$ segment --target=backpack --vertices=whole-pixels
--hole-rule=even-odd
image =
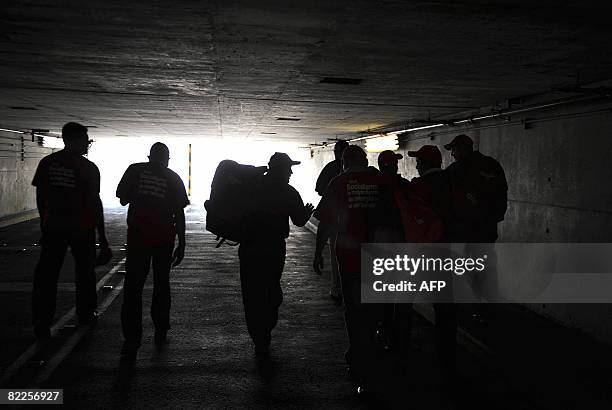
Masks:
[[[253,196],[250,191],[252,181],[259,176],[263,175],[268,169],[264,166],[258,167],[240,164],[231,160],[222,160],[216,169],[211,186],[210,199],[204,202],[206,213],[206,229],[217,236],[217,247],[221,246],[227,239],[237,243],[243,240],[245,235],[245,223],[252,206]]]

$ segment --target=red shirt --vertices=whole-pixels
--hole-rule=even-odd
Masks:
[[[128,245],[137,246],[158,246],[173,243],[176,235],[174,215],[188,205],[189,201],[181,178],[173,171],[167,168],[156,167],[149,163],[138,163],[130,165],[124,174],[117,188],[117,197],[130,202],[128,213]]]
[[[31,185],[38,187],[38,193],[43,197],[41,213],[44,228],[90,229],[96,227],[95,211],[99,200],[100,174],[95,164],[77,153],[65,149],[44,157],[39,163]]]
[[[326,190],[317,211],[321,223],[337,227],[336,249],[340,273],[360,273],[360,256],[361,244],[371,242],[394,242],[386,237],[389,227],[397,226],[395,202],[392,195],[392,180],[374,168],[369,167],[361,169],[347,171],[332,180]]]

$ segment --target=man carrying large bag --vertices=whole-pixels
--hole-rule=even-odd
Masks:
[[[264,358],[268,356],[271,339],[271,332],[277,324],[279,308],[283,298],[280,281],[284,266],[286,251],[285,241],[289,234],[289,219],[297,226],[304,226],[314,210],[313,204],[304,204],[300,195],[288,182],[292,173],[291,167],[301,163],[291,159],[287,154],[277,152],[270,157],[267,174],[253,178],[248,191],[250,199],[248,214],[244,220],[245,228],[240,241],[239,254],[242,295],[248,332],[254,342],[256,356]]]

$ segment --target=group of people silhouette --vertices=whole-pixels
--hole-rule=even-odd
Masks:
[[[455,160],[448,168],[442,170],[442,153],[436,145],[424,145],[415,151],[408,151],[408,156],[416,158],[416,170],[419,176],[409,181],[398,174],[398,161],[404,157],[392,151],[383,151],[377,157],[378,169],[368,165],[367,153],[361,148],[339,140],[334,147],[336,159],[323,169],[318,181],[326,181],[316,187],[322,198],[314,215],[319,221],[313,267],[319,273],[323,264],[322,254],[328,239],[332,258],[332,286],[330,294],[334,300],[338,298],[334,276],[338,272],[345,309],[345,321],[349,342],[345,356],[351,374],[359,384],[359,392],[376,390],[375,351],[381,348],[388,349],[401,360],[405,360],[410,343],[411,305],[407,303],[380,305],[362,302],[361,245],[367,243],[435,242],[444,243],[489,243],[497,240],[497,225],[504,217],[506,209],[507,184],[503,169],[496,160],[473,150],[473,140],[463,133],[444,146]],[[455,307],[452,303],[434,303],[435,317],[435,342],[441,369],[446,377],[452,378],[455,371],[457,319]],[[408,222],[416,219],[429,226],[417,226]]]
[[[507,184],[503,169],[497,161],[473,149],[473,139],[461,133],[445,146],[455,161],[443,170],[439,146],[425,145],[407,155],[416,159],[418,176],[409,181],[398,173],[398,161],[404,157],[392,151],[382,151],[377,158],[378,169],[369,165],[366,152],[359,146],[340,140],[334,146],[335,159],[324,167],[317,180],[315,190],[322,197],[317,207],[304,203],[298,191],[289,184],[293,166],[301,164],[284,153],[273,153],[266,172],[250,181],[251,201],[246,231],[239,248],[241,289],[247,329],[253,341],[256,357],[268,358],[272,331],[276,326],[283,295],[280,282],[284,267],[290,220],[295,226],[303,226],[313,217],[319,221],[313,263],[313,270],[321,275],[323,267],[323,251],[329,242],[330,262],[330,297],[345,307],[345,322],[349,344],[345,357],[351,374],[362,393],[375,389],[375,351],[382,347],[404,358],[410,343],[411,306],[406,303],[382,307],[361,302],[361,244],[376,242],[430,242],[491,243],[497,240],[497,225],[505,215]],[[95,164],[84,157],[90,144],[86,127],[70,121],[61,129],[65,148],[42,159],[33,178],[42,228],[41,255],[34,274],[32,301],[33,326],[36,338],[48,341],[54,315],[58,277],[66,251],[69,246],[75,259],[76,312],[80,324],[92,324],[97,320],[95,275],[97,231],[101,254],[110,255],[100,195],[100,173]],[[148,162],[129,165],[115,192],[122,205],[129,204],[125,283],[121,319],[124,342],[120,353],[122,361],[135,361],[142,337],[142,296],[145,282],[152,264],[154,280],[151,314],[155,328],[155,344],[164,345],[170,325],[170,269],[183,261],[185,249],[185,207],[190,203],[181,178],[168,167],[169,151],[167,146],[158,142],[151,147]],[[451,375],[455,368],[457,318],[454,306],[448,303],[435,303],[436,345],[442,370]],[[427,209],[437,219],[439,228],[435,237],[419,235],[404,220],[399,202],[410,205],[403,210]]]

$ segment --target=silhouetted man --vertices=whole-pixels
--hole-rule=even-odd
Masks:
[[[498,237],[497,224],[504,219],[507,206],[507,183],[504,171],[498,161],[477,151],[473,151],[473,140],[464,133],[455,137],[445,148],[450,151],[455,160],[446,170],[451,178],[453,194],[453,224],[451,234],[455,242],[466,242],[466,254],[486,252],[488,256],[487,269],[481,273],[473,276],[473,286],[477,293],[489,301],[497,300],[498,291],[495,250],[493,246],[475,249],[471,243],[494,243]],[[482,303],[476,306],[476,311],[472,316],[479,322],[484,322],[490,311],[487,305]]]
[[[313,212],[312,204],[304,204],[298,192],[289,183],[293,165],[299,165],[300,161],[293,161],[287,154],[276,152],[269,160],[267,173],[254,180],[252,196],[253,200],[252,209],[245,238],[241,243],[239,249],[241,286],[247,329],[255,345],[256,356],[263,357],[268,356],[271,339],[271,332],[277,323],[278,313],[283,297],[280,281],[284,266],[286,251],[285,240],[289,235],[289,217],[295,226],[304,226]]]
[[[408,186],[409,181],[401,176],[398,172],[398,161],[404,157],[400,154],[398,154],[390,150],[385,150],[380,153],[377,159],[378,165],[379,170],[384,174],[390,176],[400,189],[404,189]]]
[[[449,243],[453,241],[449,229],[452,225],[452,190],[450,177],[447,172],[441,169],[442,160],[441,153],[438,147],[431,145],[425,145],[416,151],[409,151],[408,156],[416,158],[416,166],[419,176],[413,179],[409,186],[410,194],[416,196],[426,205],[433,210],[442,221],[443,231],[438,243]],[[452,278],[438,271],[439,280],[445,280],[448,284],[442,297],[447,298],[440,303],[433,303],[435,315],[435,334],[436,348],[442,367],[448,377],[454,373],[456,359],[456,340],[457,322],[455,305],[449,300],[452,296]],[[440,254],[439,257],[447,257],[451,255]]]
[[[322,197],[331,180],[343,172],[342,163],[342,155],[344,151],[349,145],[348,141],[340,140],[334,146],[334,155],[335,159],[324,166],[317,179],[315,190]]]
[[[75,261],[76,313],[80,324],[95,323],[97,316],[96,278],[94,268],[96,256],[95,232],[98,231],[100,247],[108,251],[108,242],[105,235],[103,210],[99,195],[100,174],[96,165],[82,156],[88,152],[90,144],[86,127],[71,121],[62,127],[62,138],[66,148],[45,157],[40,161],[32,183],[36,188],[37,207],[40,215],[42,233],[40,258],[35,270],[33,284],[32,307],[34,331],[38,339],[44,340],[50,337],[50,329],[55,311],[58,276],[68,247],[70,247]]]
[[[134,360],[142,339],[142,292],[151,264],[153,268],[154,282],[151,310],[151,315],[155,328],[154,340],[156,345],[161,345],[165,342],[170,323],[169,319],[171,299],[169,276],[171,267],[180,264],[184,256],[185,244],[185,220],[184,209],[189,203],[183,182],[177,174],[168,168],[169,150],[165,144],[157,142],[150,149],[149,162],[132,164],[125,172],[117,188],[117,195],[122,205],[130,204],[127,217],[128,231],[124,296],[121,312],[122,328],[125,339],[121,354],[124,361]],[[175,249],[175,236],[178,236],[178,244]]]
[[[313,264],[314,270],[319,274],[322,264],[322,250],[330,234],[336,233],[336,251],[345,307],[345,321],[349,342],[349,346],[345,356],[352,375],[360,381],[359,391],[375,391],[373,384],[377,378],[373,366],[376,347],[374,343],[377,321],[381,316],[380,311],[370,305],[361,303],[360,295],[361,287],[361,244],[372,242],[396,242],[387,235],[389,226],[400,222],[394,218],[393,201],[384,201],[380,200],[391,194],[392,186],[390,179],[375,168],[369,167],[366,153],[359,146],[348,146],[343,153],[343,173],[330,182],[317,209],[320,222],[317,232],[316,246]],[[388,209],[380,208],[381,202],[392,206]]]
[[[412,311],[411,304],[405,303],[394,304],[390,303],[385,303],[383,309],[382,328],[385,332],[384,336],[388,345],[390,344],[396,352],[402,354],[408,349]],[[377,160],[378,168],[382,174],[386,176],[395,189],[399,191],[398,195],[402,195],[407,199],[408,191],[409,181],[401,176],[399,172],[398,162],[403,156],[390,150],[385,150],[379,153]],[[400,238],[403,234],[403,230],[399,225],[394,228],[393,236]],[[379,325],[379,335],[381,327]]]
[[[408,156],[416,158],[416,168],[419,176],[413,179],[409,184],[409,188],[410,194],[416,196],[435,212],[438,217],[442,220],[444,229],[438,242],[443,243],[452,241],[449,229],[452,224],[452,190],[450,177],[447,172],[441,169],[442,160],[440,151],[437,146],[429,145],[425,145],[416,151],[409,151]]]
[[[348,142],[341,140],[334,145],[334,153],[335,159],[327,164],[322,170],[317,179],[315,191],[322,197],[331,180],[343,172],[342,165],[342,155],[344,150],[349,146]],[[335,252],[335,245],[333,242],[335,239],[335,235],[330,235],[330,263],[331,273],[330,277],[331,281],[329,294],[332,299],[339,302],[342,298],[342,293]]]
[[[497,224],[504,219],[507,206],[507,192],[508,188],[504,171],[498,161],[477,151],[473,150],[473,140],[464,133],[455,137],[445,148],[450,151],[455,161],[446,169],[452,179],[455,219],[454,236],[455,242],[492,243],[498,239]]]

